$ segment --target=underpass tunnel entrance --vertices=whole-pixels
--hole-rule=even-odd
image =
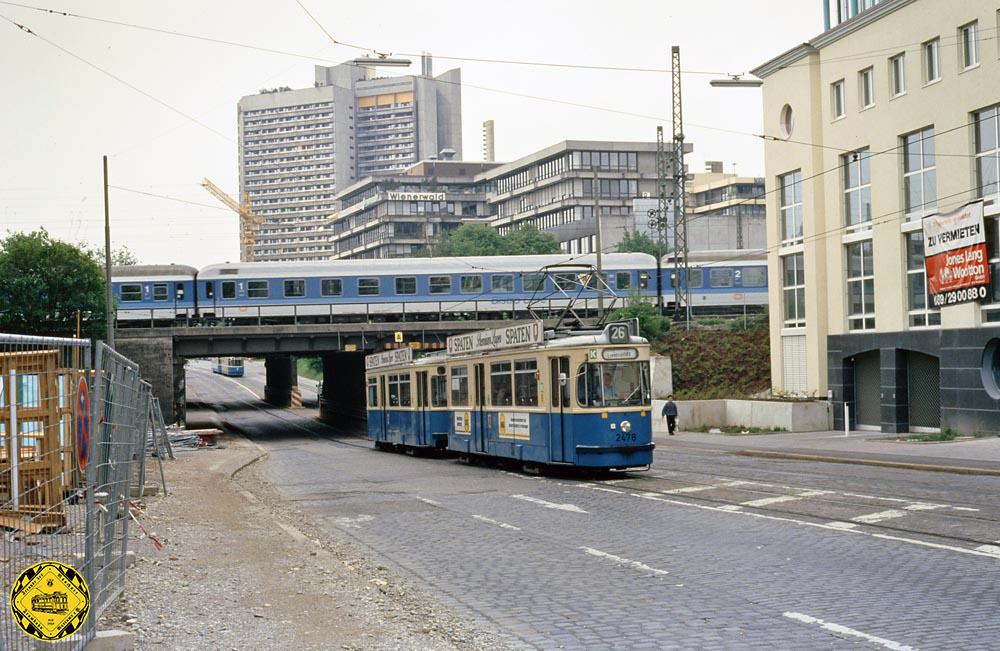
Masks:
[[[319,399],[320,419],[331,423],[358,422],[364,419],[366,415],[365,390],[365,376],[364,353],[347,352],[322,355],[323,369],[322,391]]]
[[[279,407],[301,406],[301,395],[298,389],[298,375],[296,358],[291,355],[267,355],[265,359],[265,368],[266,380],[264,390],[264,400],[270,404]]]

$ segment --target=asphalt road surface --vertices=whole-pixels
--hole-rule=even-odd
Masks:
[[[214,408],[218,418],[269,450],[265,475],[285,497],[304,506],[323,529],[354,537],[396,570],[421,581],[443,605],[505,635],[515,644],[541,648],[718,649],[751,648],[1000,649],[1000,478],[744,457],[684,445],[683,435],[657,448],[652,471],[599,476],[533,476],[502,468],[375,451],[364,437],[315,421],[315,410],[281,410],[260,402],[264,377],[252,365],[239,381],[211,374],[207,363],[192,362],[187,375],[189,400]]]

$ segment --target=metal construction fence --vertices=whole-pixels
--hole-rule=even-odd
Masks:
[[[89,614],[67,615],[64,621],[66,595],[55,588],[43,595],[52,616],[35,620],[25,614],[20,621],[47,637],[57,628],[74,633],[56,642],[40,642],[23,632],[7,606],[0,618],[0,649],[81,648],[95,635],[97,620],[124,591],[129,521],[132,517],[133,471],[143,469],[152,402],[149,385],[140,380],[138,366],[101,343],[92,348],[90,341],[0,334],[0,555],[0,591],[7,597],[24,569],[40,561],[57,561],[73,568],[84,578],[89,594]]]

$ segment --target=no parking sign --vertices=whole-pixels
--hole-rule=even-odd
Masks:
[[[85,378],[81,378],[78,387],[75,418],[76,430],[76,445],[77,459],[81,470],[85,469],[89,461],[90,447],[90,433],[91,405],[89,395],[89,389]]]

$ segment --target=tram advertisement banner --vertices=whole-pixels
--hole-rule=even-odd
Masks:
[[[372,354],[365,357],[366,370],[370,370],[383,367],[408,363],[413,360],[413,350],[409,347],[405,347]]]
[[[978,201],[946,214],[931,215],[923,219],[923,231],[928,292],[935,307],[985,299],[990,279],[984,223],[982,201]]]
[[[452,336],[447,338],[447,349],[449,354],[456,354],[496,350],[533,345],[542,343],[544,335],[542,321],[534,321],[528,323]]]

